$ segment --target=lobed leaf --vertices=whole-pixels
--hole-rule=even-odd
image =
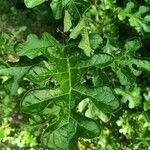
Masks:
[[[16,95],[17,93],[17,91],[19,87],[19,83],[20,81],[23,77],[28,71],[31,67],[32,66],[28,66],[24,67],[14,67],[4,68],[0,68],[0,76],[4,76],[4,75],[9,77],[12,79],[8,81],[7,81],[5,85],[8,86],[7,89],[7,90],[9,89],[10,96],[11,95]]]
[[[142,16],[146,13],[149,13],[150,10],[149,7],[145,6],[140,6],[138,10],[136,10],[138,11],[134,13],[133,10],[134,7],[135,9],[135,6],[133,2],[129,2],[125,5],[127,6],[123,9],[122,8],[118,8],[118,17],[121,21],[127,19],[125,18],[129,18],[128,20],[130,24],[130,26],[135,27],[135,29],[139,32],[141,32],[141,29],[145,31],[143,32],[148,32],[148,33],[150,32],[150,28],[146,20],[144,19],[148,18],[146,16],[148,15],[145,15],[145,17]]]
[[[27,41],[25,43],[21,44],[20,44],[16,47],[16,51],[19,56],[26,56],[30,58],[31,59],[35,58],[37,56],[41,55],[43,51],[44,52],[48,48],[55,49],[53,48],[58,49],[62,49],[62,47],[52,36],[47,33],[44,33],[41,39],[39,39],[36,35],[32,34],[31,34],[27,37]]]
[[[98,124],[93,120],[87,118],[83,118],[76,113],[76,108],[81,100],[84,98],[90,98],[100,111],[104,112],[111,113],[115,111],[119,106],[119,102],[111,88],[107,86],[97,87],[87,87],[80,82],[83,75],[90,67],[104,67],[112,63],[113,59],[112,55],[104,54],[96,54],[89,58],[82,59],[81,58],[79,62],[79,57],[68,57],[63,54],[63,46],[56,41],[56,40],[46,33],[41,39],[35,38],[34,40],[41,48],[34,53],[35,54],[29,52],[37,48],[38,49],[36,45],[32,46],[31,41],[34,39],[28,39],[26,43],[21,44],[17,54],[28,56],[30,58],[36,57],[39,52],[47,58],[47,61],[44,61],[32,67],[26,77],[29,81],[35,83],[38,88],[27,92],[25,96],[23,97],[21,105],[21,109],[26,113],[33,114],[44,114],[46,110],[53,110],[54,113],[55,108],[57,113],[48,114],[45,122],[49,122],[49,127],[44,131],[43,136],[43,142],[46,147],[53,149],[68,149],[71,142],[74,138],[74,136],[77,136],[79,131],[83,131],[81,136],[90,138],[91,137],[98,136],[100,133],[100,128]],[[49,82],[53,82],[55,86],[44,86],[46,80],[48,80],[51,79]]]

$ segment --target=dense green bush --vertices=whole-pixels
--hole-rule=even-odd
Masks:
[[[57,33],[53,33],[54,37],[46,31],[41,37],[30,33],[24,43],[20,34],[27,29],[22,26],[18,31],[14,30],[10,33],[1,32],[0,39],[0,77],[1,81],[0,90],[0,96],[3,118],[1,122],[0,135],[2,148],[7,147],[17,149],[17,147],[21,149],[47,149],[62,150],[67,149],[71,150],[76,149],[100,149],[104,150],[125,149],[132,149],[136,150],[141,149],[148,150],[150,146],[150,119],[149,115],[150,103],[150,52],[148,51],[150,35],[150,9],[148,1],[137,1],[97,0],[52,0],[50,3],[50,10],[53,15],[51,22],[57,21],[58,26]],[[43,0],[24,0],[25,5],[30,9],[45,2],[46,4],[45,9],[49,5],[49,1]],[[17,113],[20,122],[15,126],[13,115]],[[13,127],[10,123],[13,122]]]

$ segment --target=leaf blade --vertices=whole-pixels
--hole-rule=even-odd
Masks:
[[[26,7],[31,8],[32,8],[41,4],[45,2],[46,1],[48,0],[24,0],[24,2],[26,6]]]

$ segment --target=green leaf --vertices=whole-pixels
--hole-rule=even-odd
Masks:
[[[91,48],[95,50],[95,49],[100,48],[98,47],[102,44],[103,40],[102,37],[98,34],[93,34],[95,35],[91,35],[90,38],[90,42]]]
[[[72,25],[71,19],[70,15],[68,11],[65,11],[64,24],[64,32],[68,32],[70,29]]]
[[[82,49],[86,56],[90,57],[92,50],[90,46],[89,35],[88,36],[88,31],[85,27],[85,23],[84,19],[81,19],[79,23],[77,25],[72,31],[70,35],[70,38],[75,39],[77,38],[80,33],[82,37],[82,38],[78,46],[78,47]]]
[[[50,128],[45,131],[42,138],[43,140],[43,144],[47,147],[51,149],[64,150],[66,149],[67,150],[69,149],[69,145],[71,144],[71,140],[75,134],[77,129],[77,123],[72,119],[70,119],[69,123],[59,128],[54,127],[52,131]],[[57,124],[56,125],[57,127]]]
[[[20,81],[23,77],[28,71],[31,67],[30,66],[28,67],[17,67],[1,68],[0,71],[0,76],[4,76],[5,75],[10,77],[11,79],[12,80],[5,82],[8,84],[5,84],[5,85],[7,89],[8,91],[9,89],[10,95],[16,95],[17,93],[17,91],[19,87],[19,83]]]
[[[92,50],[90,46],[89,36],[88,33],[87,29],[83,29],[82,34],[81,32],[82,38],[78,46],[78,47],[82,49],[86,56],[90,57],[91,55]]]
[[[150,101],[145,101],[144,104],[144,110],[147,111],[150,109]]]
[[[144,103],[144,110],[146,111],[150,109],[150,89],[148,87],[147,89],[147,93],[144,93],[143,95],[145,100]]]
[[[91,6],[91,2],[86,0],[85,1],[75,0],[65,0],[63,1],[65,10],[66,10],[68,11],[70,15],[72,20],[76,21],[80,19],[83,13]]]
[[[90,58],[83,60],[82,60],[79,58],[78,57],[74,58],[74,57],[70,59],[71,64],[71,68],[75,69],[80,68],[85,68],[97,66],[103,67],[108,65],[113,62],[113,57],[111,55],[102,53],[103,54],[98,54],[94,55]]]
[[[145,60],[134,58],[130,58],[125,60],[120,60],[120,62],[119,60],[120,64],[124,65],[128,65],[130,68],[133,74],[134,74],[135,69],[134,68],[133,66],[135,65],[138,69],[139,70],[135,70],[139,72],[140,71],[145,70],[150,71],[150,61],[149,60]]]
[[[41,4],[45,2],[46,1],[48,0],[24,0],[24,2],[26,6],[26,7],[31,8],[32,8]]]
[[[51,4],[50,5],[53,12],[53,14],[55,18],[56,19],[60,19],[62,17],[63,5],[63,1],[61,0],[52,0]]]
[[[100,119],[104,122],[108,122],[110,118],[109,117],[109,116],[104,113],[97,108],[94,104],[91,104],[85,113],[85,115],[86,117],[94,119],[95,118],[96,119]]]
[[[87,117],[95,120],[100,119],[104,122],[108,122],[109,118],[107,113],[107,115],[98,109],[94,104],[89,98],[85,98],[87,99],[83,99],[79,104],[77,107],[77,112],[78,112],[85,115]]]
[[[76,114],[76,117],[74,114],[74,117],[78,124],[78,132],[80,137],[89,138],[93,138],[99,136],[100,136],[100,131],[101,131],[100,127],[97,122],[92,120],[92,119],[81,116]]]
[[[41,39],[39,39],[36,35],[32,34],[31,34],[27,37],[27,41],[25,43],[21,44],[20,44],[16,47],[16,51],[19,56],[26,56],[30,58],[31,59],[35,58],[37,56],[41,55],[43,51],[44,52],[48,48],[55,49],[53,48],[58,49],[63,49],[63,48],[59,43],[58,41],[57,41],[51,36],[47,33],[44,33]]]
[[[126,42],[124,48],[125,46],[126,53],[128,53],[134,55],[136,51],[140,48],[141,48],[142,45],[139,39],[134,39],[136,40],[131,40]]]
[[[128,101],[129,101],[129,104],[128,105],[130,109],[132,109],[136,107],[139,107],[141,104],[142,98],[140,94],[141,90],[139,87],[133,87],[135,88],[131,90],[129,89],[124,90],[122,89],[116,88],[115,91],[117,94],[122,96],[122,102],[124,102],[124,103]]]
[[[135,6],[133,2],[128,2],[125,8],[124,9],[120,8],[118,8],[118,17],[121,21],[126,19],[127,17],[130,24],[130,26],[135,27],[135,29],[139,32],[141,32],[143,30],[146,32],[150,32],[150,27],[147,22],[148,21],[144,19],[148,18],[146,16],[148,15],[145,15],[145,17],[142,16],[146,13],[149,13],[150,10],[149,7],[145,6],[140,6],[137,12],[133,12],[133,10]]]
[[[93,75],[92,78],[92,82],[94,87],[102,86],[105,85],[109,85],[110,82],[108,76],[105,74],[107,73],[102,70],[99,69],[95,71],[91,74]]]
[[[81,19],[79,23],[77,25],[72,31],[70,35],[70,38],[75,39],[77,38],[79,34],[81,34],[82,29],[85,27],[85,23],[84,19]]]
[[[79,0],[52,0],[50,6],[52,10],[53,14],[56,20],[57,19],[61,19],[63,12],[63,10],[69,11],[67,12],[70,14],[70,18],[73,20],[76,20],[80,18],[81,16],[86,10],[90,5],[90,2],[86,1],[82,1],[82,2]]]
[[[127,13],[131,13],[131,11],[134,7],[134,3],[132,2],[128,2],[126,5],[125,9],[123,10],[120,8],[118,8],[119,14],[118,13],[118,17],[120,20],[124,20],[127,16]]]
[[[132,85],[134,83],[135,79],[134,75],[132,74],[129,68],[130,67],[126,67],[122,66],[122,68],[117,67],[116,69],[115,67],[115,71],[114,71],[119,79],[119,80],[122,86],[123,85]]]
[[[30,82],[37,83],[38,87],[42,86],[39,84],[43,84],[43,87],[29,91],[26,94],[22,99],[21,108],[25,113],[33,114],[39,114],[44,115],[45,110],[50,108],[54,108],[53,105],[57,106],[56,115],[55,119],[51,119],[54,118],[54,114],[49,114],[46,118],[46,122],[50,122],[50,126],[45,131],[43,137],[47,137],[43,141],[45,145],[49,148],[54,148],[61,149],[59,148],[66,149],[69,144],[74,136],[74,134],[78,133],[73,126],[70,126],[70,120],[73,119],[75,123],[83,130],[85,130],[86,134],[83,134],[84,137],[97,136],[99,132],[99,128],[95,122],[91,120],[87,119],[81,120],[72,115],[80,101],[84,98],[90,98],[100,111],[113,113],[119,106],[119,102],[111,88],[107,86],[97,87],[93,88],[87,87],[80,82],[83,75],[90,67],[94,67],[98,66],[100,67],[104,67],[112,63],[113,59],[112,55],[104,54],[100,54],[94,55],[90,58],[82,59],[78,57],[73,57],[69,58],[62,54],[62,50],[60,45],[55,41],[47,40],[47,45],[53,46],[53,49],[49,48],[44,50],[42,54],[47,58],[46,62],[44,61],[39,64],[35,65],[29,72],[26,77]],[[54,86],[44,86],[44,82],[47,80],[54,83]],[[43,38],[39,41],[43,42]],[[57,44],[53,45],[53,43],[57,43]],[[67,133],[72,132],[69,134]]]
[[[37,90],[29,91],[25,96],[24,100],[21,105],[22,105],[22,111],[30,113],[33,113],[38,112],[42,110],[51,103],[51,101],[59,96],[60,96],[61,92],[58,88],[58,90],[56,89],[57,90],[43,89],[44,90],[40,89],[42,90]],[[32,98],[32,102],[31,100]]]
[[[133,2],[128,2],[126,5],[126,7],[124,11],[129,13],[130,12],[131,12],[135,5]]]
[[[34,84],[39,86],[40,87],[44,87],[48,85],[49,86],[50,86],[50,82],[52,83],[51,79],[50,78],[52,74],[52,72],[54,68],[49,65],[46,61],[42,61],[42,62],[36,65],[30,70],[29,71],[26,75],[26,76],[29,80],[30,82],[34,83]]]
[[[102,3],[104,4],[101,6],[105,7],[102,9],[108,9],[112,8],[114,3],[116,3],[116,0],[104,0]]]
[[[119,106],[118,100],[117,99],[110,87],[105,86],[101,87],[93,88],[88,88],[81,86],[80,87],[76,85],[76,87],[75,85],[73,91],[79,94],[84,96],[84,97],[88,97],[89,99],[93,101],[93,102],[97,107],[99,109],[104,112],[110,113],[116,110]]]

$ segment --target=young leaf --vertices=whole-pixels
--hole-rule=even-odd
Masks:
[[[120,8],[118,8],[118,17],[121,21],[126,19],[128,17],[129,19],[128,20],[131,26],[134,27],[135,27],[135,29],[139,32],[141,32],[141,29],[145,30],[144,31],[149,33],[150,32],[150,28],[146,20],[145,19],[147,15],[143,18],[142,15],[144,15],[144,14],[149,12],[150,11],[149,7],[144,6],[140,6],[138,11],[134,13],[133,14],[132,10],[135,6],[133,2],[128,2],[125,8],[124,9]]]
[[[96,119],[100,119],[104,122],[108,122],[110,118],[109,117],[107,113],[107,115],[101,111],[92,103],[92,105],[91,103],[85,113],[85,116],[89,118]]]
[[[135,40],[131,40],[126,42],[124,47],[126,51],[127,54],[128,52],[128,54],[133,56],[138,49],[141,48],[142,45],[140,40],[138,39],[133,39]]]
[[[70,38],[75,39],[76,39],[79,34],[81,34],[82,29],[85,27],[85,23],[84,19],[81,19],[79,23],[77,25],[72,31],[70,35]]]
[[[89,36],[88,33],[87,29],[83,29],[82,34],[81,32],[82,38],[78,46],[78,47],[82,49],[86,56],[90,57],[92,50],[90,46]]]
[[[56,19],[60,19],[62,17],[63,5],[63,1],[61,0],[52,0],[51,4],[50,5],[53,12],[53,14],[55,18]]]
[[[70,38],[75,39],[77,38],[80,33],[82,37],[82,38],[78,46],[78,47],[82,49],[86,56],[90,57],[92,50],[90,46],[89,35],[88,36],[88,31],[85,27],[85,23],[84,19],[81,19],[79,23],[77,25],[72,31],[70,35]]]
[[[144,104],[144,110],[147,111],[150,109],[150,101],[145,101]]]
[[[71,18],[71,17],[68,11],[65,10],[64,24],[64,32],[68,32],[72,25]]]
[[[133,73],[134,75],[134,70],[135,70],[133,66],[135,65],[138,69],[138,71],[145,70],[150,71],[150,61],[149,60],[145,60],[134,58],[130,58],[125,60],[120,60],[120,62],[119,60],[120,64],[124,65],[128,65]]]
[[[121,84],[122,85],[127,85],[125,86],[129,85],[132,85],[133,84],[135,80],[135,76],[133,75],[128,67],[124,67],[124,69],[122,65],[122,68],[117,67],[115,70],[115,72],[117,76],[118,77]]]
[[[126,102],[129,101],[129,104],[128,105],[130,109],[132,109],[141,105],[142,99],[141,94],[140,96],[141,89],[138,87],[134,87],[134,89],[132,90],[125,90],[117,88],[116,87],[115,91],[117,94],[122,96],[122,102]]]
[[[101,45],[103,41],[102,37],[98,34],[94,34],[90,36],[90,42],[91,48],[95,50],[96,49]]]

